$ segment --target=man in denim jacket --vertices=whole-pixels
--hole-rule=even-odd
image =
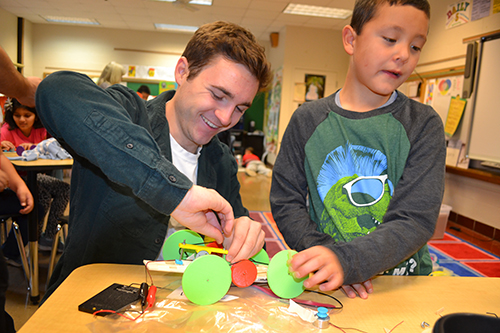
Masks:
[[[69,235],[66,248],[53,273],[45,299],[76,267],[95,262],[134,264],[141,264],[144,259],[154,260],[158,257],[168,232],[174,231],[179,224],[224,243],[229,252],[225,259],[232,262],[255,255],[264,245],[264,235],[259,223],[249,219],[247,210],[242,206],[237,177],[237,163],[228,148],[217,139],[216,134],[234,126],[249,107],[257,91],[268,83],[270,70],[263,51],[251,33],[236,25],[224,22],[216,22],[200,27],[189,42],[175,69],[175,78],[179,88],[175,91],[169,91],[146,103],[133,91],[118,84],[102,90],[87,76],[70,72],[53,73],[40,84],[36,95],[37,109],[46,128],[74,158],[71,187]],[[222,229],[217,220],[217,216],[221,221]]]

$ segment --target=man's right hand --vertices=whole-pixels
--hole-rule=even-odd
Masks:
[[[223,242],[222,229],[229,231],[233,229],[234,217],[231,205],[221,196],[215,190],[193,185],[176,209],[172,212],[171,216],[177,221],[191,230],[215,239],[219,243]],[[215,213],[220,220],[220,225]]]

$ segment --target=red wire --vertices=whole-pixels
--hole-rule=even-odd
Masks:
[[[335,325],[330,322],[330,325],[334,327],[335,328],[336,328],[345,333],[347,332],[342,329],[342,328]]]
[[[398,326],[404,322],[405,321],[402,321],[399,323],[390,330],[389,333],[393,332],[394,329]]]
[[[154,285],[151,273],[147,266],[148,266],[149,263],[153,261],[148,261],[145,266],[146,274],[147,272],[146,277],[146,281],[147,283],[147,278],[148,274],[151,281],[151,285]]]

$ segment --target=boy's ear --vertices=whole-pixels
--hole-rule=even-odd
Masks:
[[[189,65],[187,60],[185,57],[181,57],[178,61],[175,68],[175,72],[174,74],[176,82],[179,86],[186,81],[188,76],[189,76]]]
[[[343,28],[342,33],[342,39],[344,48],[346,52],[351,56],[354,52],[354,42],[356,38],[356,33],[353,28],[349,25],[348,25]]]

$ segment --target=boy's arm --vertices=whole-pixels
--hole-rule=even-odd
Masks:
[[[308,191],[305,167],[305,145],[317,126],[327,115],[321,115],[319,109],[314,120],[310,118],[310,114],[302,111],[304,106],[295,111],[287,127],[280,146],[280,150],[273,168],[273,173],[270,200],[273,217],[290,248],[300,251],[316,245],[334,244],[332,237],[317,230],[317,224],[310,218],[307,206]]]

